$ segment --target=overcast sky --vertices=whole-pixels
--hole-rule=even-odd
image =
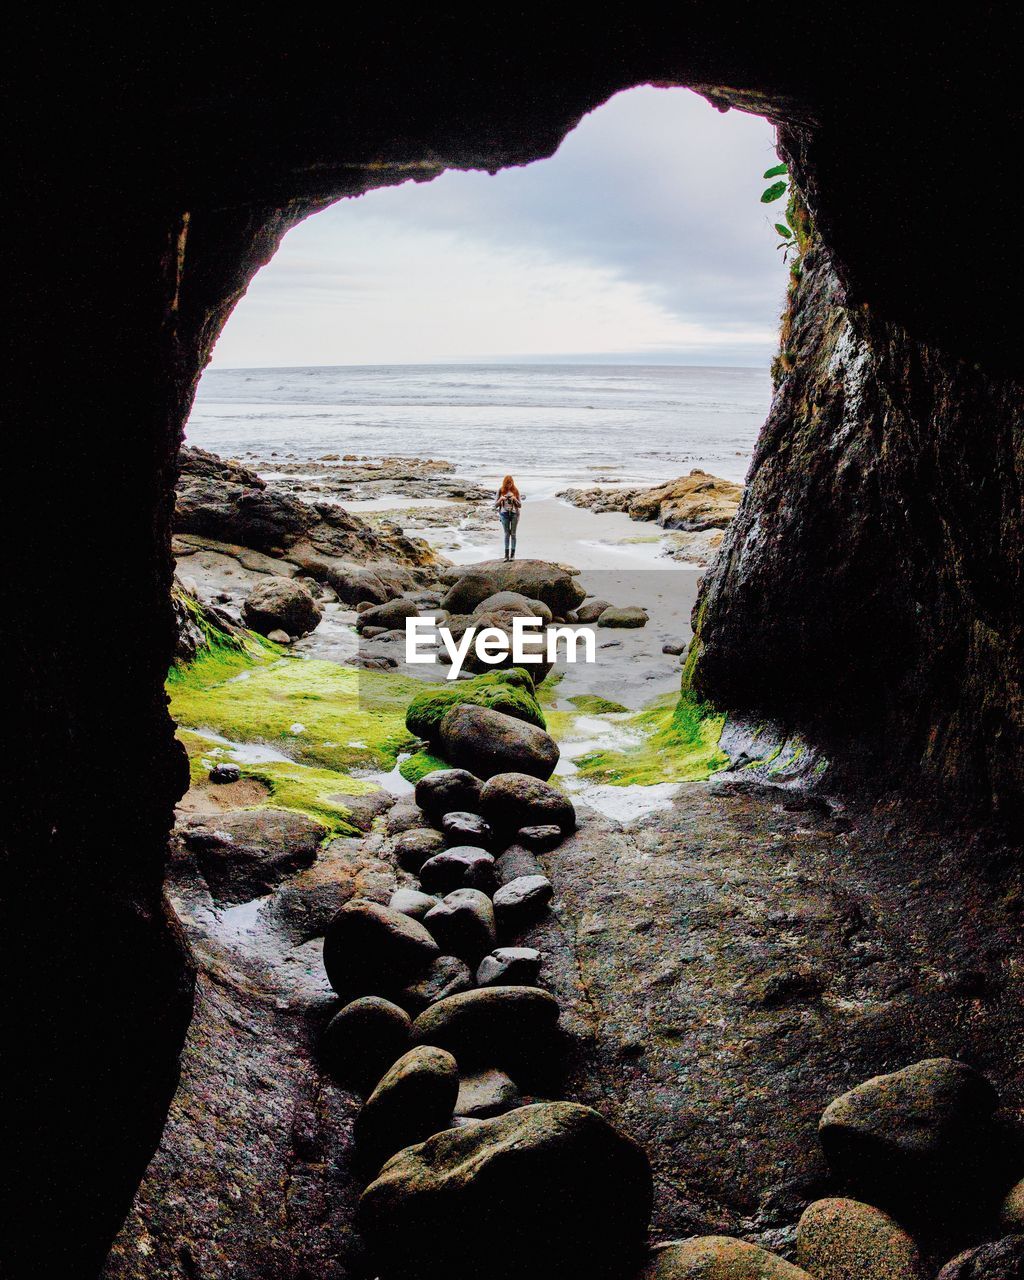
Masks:
[[[689,91],[643,88],[620,94],[586,118],[551,159],[496,174],[450,172],[427,184],[409,183],[341,202],[290,231],[272,262],[260,272],[226,326],[214,353],[215,367],[375,364],[563,357],[696,364],[766,365],[773,353],[786,276],[768,208],[759,203],[763,171],[776,162],[772,130],[764,120],[733,111],[722,115]]]

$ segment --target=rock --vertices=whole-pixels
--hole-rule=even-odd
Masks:
[[[695,468],[688,474],[652,488],[585,489],[569,489],[557,495],[573,504],[599,512],[618,511],[627,512],[632,520],[655,521],[664,528],[691,531],[726,528],[737,511],[743,490],[743,485],[717,477]]]
[[[982,1190],[994,1174],[985,1162],[994,1145],[991,1119],[999,1101],[995,1091],[983,1075],[966,1065],[947,1058],[928,1059],[893,1073],[874,1077],[833,1101],[824,1112],[819,1125],[819,1137],[831,1167],[852,1193],[897,1210],[948,1212]]]
[[[357,1150],[367,1167],[375,1171],[396,1151],[420,1142],[448,1126],[459,1092],[459,1075],[457,1063],[449,1052],[430,1046],[417,1046],[407,1052],[393,1064],[377,1085],[356,1117],[354,1131]]]
[[[411,1014],[416,1015],[435,1003],[448,997],[473,989],[474,984],[473,973],[463,961],[452,955],[439,955],[422,976],[408,985],[398,994],[397,999]]]
[[[265,894],[288,875],[314,863],[326,833],[322,825],[305,815],[288,810],[256,809],[232,811],[193,821],[182,830],[184,842],[193,855],[216,903],[243,903]]]
[[[275,628],[267,633],[266,638],[277,644],[284,645],[291,645],[293,637],[284,630],[279,628]]]
[[[635,1280],[814,1280],[807,1272],[759,1246],[723,1236],[706,1236],[668,1244],[656,1250],[650,1262],[637,1276]]]
[[[474,1065],[498,1065],[515,1074],[519,1064],[538,1065],[549,1056],[559,1015],[559,1004],[549,993],[538,988],[519,986],[494,986],[465,992],[438,1002],[419,1015],[413,1022],[413,1043],[435,1044],[452,1052],[463,1067]]]
[[[423,891],[430,893],[444,894],[459,888],[467,887],[481,890],[485,893],[492,893],[496,885],[495,859],[486,850],[472,846],[457,846],[439,852],[422,864],[419,874]]]
[[[494,895],[493,908],[499,927],[507,934],[531,923],[546,911],[553,897],[553,888],[550,881],[544,875],[533,875],[516,878],[498,889]]]
[[[537,699],[532,675],[519,667],[506,670],[491,670],[473,677],[429,685],[413,698],[406,709],[406,726],[412,734],[427,741],[436,748],[440,745],[444,719],[455,707],[470,704],[522,721],[543,731],[547,722]],[[463,806],[466,810],[476,811],[476,802]]]
[[[496,858],[496,869],[499,885],[505,885],[520,877],[544,874],[542,866],[533,853],[519,845],[511,845]]]
[[[422,922],[435,938],[443,952],[453,955],[473,965],[477,964],[481,956],[495,946],[496,937],[495,911],[490,899],[485,893],[473,888],[460,888],[446,895],[442,902],[430,910]]]
[[[356,899],[343,906],[329,924],[324,937],[323,952],[324,967],[332,987],[341,994],[386,994],[398,990],[424,971],[439,953],[436,942],[424,926],[410,917],[380,904],[363,899]]]
[[[455,1107],[455,1115],[459,1117],[485,1119],[502,1114],[522,1104],[522,1098],[516,1085],[508,1075],[494,1068],[490,1068],[462,1077]]]
[[[629,606],[617,607],[611,606],[602,612],[597,621],[598,627],[611,628],[637,628],[645,626],[649,620],[649,616],[645,610],[637,606]]]
[[[426,607],[419,601],[402,596],[360,611],[356,624],[358,632],[365,634],[367,628],[380,628],[382,632],[398,629],[404,637],[405,631],[404,626],[406,618],[422,616],[435,616],[438,611]]]
[[[284,578],[272,578],[255,584],[244,602],[243,614],[246,625],[260,634],[266,635],[279,628],[289,636],[302,636],[316,628],[322,617],[322,611],[306,587],[297,580]]]
[[[441,833],[427,828],[416,828],[402,832],[393,839],[392,850],[398,866],[412,874],[418,874],[426,861],[444,850],[445,842]]]
[[[946,1264],[939,1273],[937,1280],[1024,1280],[1024,1234],[1014,1234],[997,1241],[986,1243],[963,1252]]]
[[[474,615],[507,613],[527,617],[538,617],[547,625],[553,621],[552,611],[543,601],[528,598],[520,593],[512,591],[501,591],[490,596],[479,603],[472,611]]]
[[[388,811],[395,804],[395,798],[388,792],[381,789],[355,796],[345,795],[327,797],[342,803],[348,811],[348,819],[359,831],[369,831],[375,819]]]
[[[415,801],[429,818],[437,820],[449,812],[456,811],[478,813],[481,781],[465,769],[449,769],[430,772],[420,778],[415,787]]]
[[[323,1067],[341,1084],[368,1093],[388,1069],[410,1047],[411,1021],[408,1014],[396,1005],[380,997],[361,997],[342,1008],[325,1027],[320,1042],[320,1057]]]
[[[832,1198],[813,1202],[803,1213],[797,1229],[797,1257],[800,1264],[818,1280],[926,1280],[920,1254],[914,1241],[895,1220],[878,1208],[850,1199]]]
[[[613,607],[609,601],[599,598],[586,600],[575,610],[577,623],[588,624],[596,623],[601,614],[607,609]]]
[[[1000,1224],[1009,1231],[1024,1231],[1024,1178],[1009,1191],[1002,1204],[1000,1211]]]
[[[477,970],[476,979],[480,987],[503,985],[508,986],[520,985],[535,986],[539,972],[542,958],[538,950],[528,947],[501,947],[484,956]]]
[[[674,641],[663,644],[662,649],[662,653],[672,656],[680,656],[688,650],[689,642],[678,642]]]
[[[516,834],[516,840],[528,849],[540,852],[549,851],[557,846],[564,839],[564,834],[558,825],[549,823],[524,826]]]
[[[499,837],[506,832],[511,833],[530,825],[557,825],[564,835],[570,833],[575,829],[576,816],[572,802],[559,790],[542,779],[520,772],[506,772],[491,776],[482,789],[480,798],[481,812]]]
[[[376,1269],[382,1276],[429,1280],[563,1280],[585,1276],[589,1280],[618,1280],[630,1274],[643,1245],[652,1203],[652,1175],[644,1152],[590,1108],[568,1103],[545,1103],[516,1109],[494,1119],[439,1133],[421,1145],[398,1153],[363,1193],[358,1218]]]
[[[517,560],[509,562],[497,561],[481,562],[449,571],[455,580],[442,599],[442,605],[450,614],[470,613],[487,599],[499,592],[515,592],[531,600],[537,600],[547,605],[555,617],[561,617],[578,606],[585,597],[585,592],[574,576],[558,565],[538,560]]]
[[[450,845],[457,846],[469,845],[489,848],[492,836],[490,825],[477,813],[458,811],[452,811],[443,815],[441,819],[442,831]]]
[[[226,763],[220,763],[213,766],[209,772],[209,782],[216,784],[227,784],[239,781],[241,777],[241,771],[238,765]]]
[[[559,757],[559,750],[553,738],[544,730],[503,713],[470,704],[461,704],[449,710],[440,723],[439,748],[445,758],[457,766],[469,768],[480,778],[487,779],[499,773],[514,771],[545,779],[553,772]]]
[[[413,830],[430,830],[429,821],[416,803],[411,800],[400,800],[389,810],[385,823],[385,830],[390,837]]]
[[[439,898],[411,888],[400,888],[392,896],[388,904],[391,910],[397,911],[420,921],[433,907],[438,906]]]

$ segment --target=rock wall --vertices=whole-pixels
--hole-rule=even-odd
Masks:
[[[753,459],[744,499],[695,606],[696,646],[693,680],[697,691],[722,707],[777,720],[823,747],[847,781],[923,784],[957,806],[980,809],[1012,825],[1021,823],[1024,802],[1024,384],[945,355],[864,306],[849,307],[829,254],[819,247],[809,250],[784,320],[786,364]]]

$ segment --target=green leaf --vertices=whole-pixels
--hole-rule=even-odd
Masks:
[[[773,225],[775,229],[784,239],[791,239],[794,234],[790,228],[784,224],[777,223]]]
[[[769,186],[762,194],[760,199],[762,203],[771,203],[781,198],[787,189],[787,183],[779,181]]]
[[[787,166],[784,162],[767,170],[763,175],[764,180],[787,175]]]

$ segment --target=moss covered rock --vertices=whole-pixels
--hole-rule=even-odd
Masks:
[[[439,742],[441,722],[448,711],[458,705],[469,704],[497,711],[542,729],[547,728],[544,714],[535,695],[532,678],[521,668],[492,672],[465,680],[449,682],[425,689],[411,700],[406,715],[406,725],[410,732],[435,745]]]
[[[638,1280],[812,1280],[807,1272],[759,1246],[723,1236],[708,1236],[670,1244],[656,1251],[648,1266],[639,1274]]]
[[[810,1205],[801,1218],[797,1235],[798,1261],[818,1280],[924,1280],[924,1270],[916,1244],[906,1231],[886,1213],[876,1207],[853,1200],[841,1198],[830,1198],[817,1201]]]

